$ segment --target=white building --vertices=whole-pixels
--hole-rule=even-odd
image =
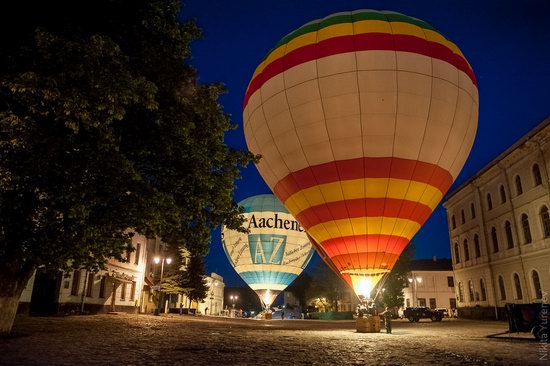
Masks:
[[[447,211],[451,249],[456,283],[456,294],[460,316],[483,318],[503,317],[503,308],[506,303],[530,303],[544,300],[550,290],[550,182],[549,178],[550,160],[550,118],[547,119],[449,195],[444,205]]]
[[[94,273],[83,270],[75,270],[71,272],[48,272],[38,269],[34,276],[30,279],[20,299],[19,311],[34,314],[65,314],[76,313],[82,311],[92,313],[115,311],[122,312],[137,312],[143,300],[142,291],[147,256],[146,249],[147,240],[144,236],[136,234],[132,239],[133,252],[127,253],[128,261],[124,262],[109,260],[107,264],[107,269]]]
[[[206,277],[208,287],[207,296],[205,299],[197,303],[196,301],[190,303],[190,301],[185,295],[178,295],[178,305],[183,302],[183,307],[188,307],[191,303],[191,309],[196,309],[199,314],[208,315],[214,315],[218,316],[222,313],[224,304],[224,293],[225,285],[223,281],[223,277],[215,273],[211,273],[211,275]]]
[[[434,257],[431,259],[421,259],[411,261],[409,274],[407,274],[408,286],[404,288],[404,307],[428,307],[433,309],[437,308],[456,309],[456,303],[451,259],[438,259]]]

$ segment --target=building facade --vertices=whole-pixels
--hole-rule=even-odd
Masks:
[[[547,119],[449,195],[444,204],[447,212],[451,249],[456,285],[455,290],[459,316],[479,318],[503,318],[503,308],[506,303],[527,303],[547,301],[550,288],[550,137],[550,118]]]
[[[19,312],[43,315],[81,313],[97,313],[114,311],[136,313],[144,301],[142,292],[147,256],[146,248],[147,240],[144,236],[136,234],[132,239],[132,244],[134,251],[127,253],[127,261],[121,262],[113,259],[108,261],[106,269],[98,272],[91,272],[84,270],[76,270],[69,272],[46,272],[39,268],[29,281],[20,299]]]
[[[439,308],[452,309],[456,309],[456,303],[452,263],[450,259],[438,259],[434,257],[431,259],[421,259],[411,261],[410,270],[407,275],[407,282],[408,286],[403,289],[404,299],[404,307],[428,307],[434,309]]]

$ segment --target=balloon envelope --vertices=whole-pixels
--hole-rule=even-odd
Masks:
[[[244,207],[245,211],[244,215],[246,220],[245,227],[249,228],[249,233],[242,233],[222,227],[222,244],[225,252],[233,267],[241,277],[258,295],[264,306],[268,308],[278,294],[286,288],[303,270],[309,262],[314,250],[304,230],[295,219],[274,195],[268,194],[249,197],[238,204]]]
[[[263,155],[257,169],[275,194],[308,232],[322,257],[360,294],[368,293],[394,265],[401,252],[427,219],[460,172],[472,146],[477,128],[478,108],[477,82],[471,67],[457,46],[426,22],[397,13],[367,10],[336,14],[311,22],[282,38],[258,66],[246,91],[243,110],[245,137],[250,151]]]

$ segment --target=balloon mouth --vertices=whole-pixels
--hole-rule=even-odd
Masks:
[[[273,303],[275,299],[281,291],[277,290],[264,289],[262,290],[255,290],[255,291],[258,296],[260,300],[262,305],[266,311],[270,309],[271,304]]]
[[[390,270],[378,269],[364,269],[356,270],[350,269],[352,270],[345,270],[340,273],[346,274],[350,277],[354,291],[360,300],[365,300],[372,299],[372,293],[381,280]]]

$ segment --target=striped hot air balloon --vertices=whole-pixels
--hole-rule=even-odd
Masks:
[[[302,227],[274,195],[270,194],[252,196],[238,203],[245,209],[246,226],[250,233],[242,233],[222,227],[222,244],[225,252],[233,267],[241,277],[258,295],[264,307],[268,309],[278,294],[286,288],[305,268],[314,252],[313,248]]]
[[[264,156],[257,166],[261,175],[284,205],[308,232],[321,256],[360,294],[367,296],[382,277],[391,270],[403,249],[428,218],[461,170],[473,143],[477,127],[478,111],[478,89],[473,70],[457,46],[426,22],[394,12],[360,10],[336,14],[311,22],[282,38],[257,67],[246,91],[243,112],[245,137],[250,151]]]

